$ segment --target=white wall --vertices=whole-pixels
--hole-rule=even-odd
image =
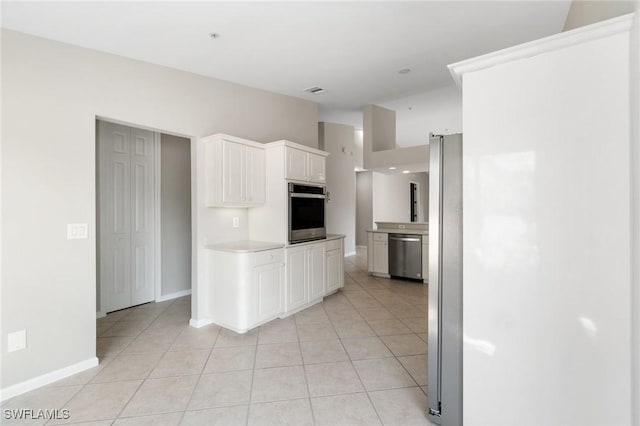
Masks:
[[[485,66],[464,74],[463,108],[464,120],[464,303],[464,424],[631,424],[632,399],[631,340],[631,220],[629,34],[624,32],[566,47],[552,43],[538,54],[529,46],[524,58]]]
[[[16,352],[2,352],[2,388],[95,357],[96,246],[95,229],[95,120],[98,116],[179,135],[200,136],[222,132],[263,142],[286,139],[317,147],[317,105],[311,102],[254,89],[226,82],[9,31],[2,29],[2,248],[2,288],[1,341],[5,341],[7,333],[27,329],[28,349]],[[239,212],[242,227],[235,233],[225,226],[234,212],[212,210],[209,215],[210,222],[221,226],[220,236],[246,235],[246,211]],[[66,223],[89,223],[88,240],[66,240]]]
[[[348,125],[329,123],[318,123],[319,137],[319,148],[330,153],[326,160],[326,184],[330,199],[326,205],[326,217],[327,233],[344,234],[345,254],[349,255],[355,253],[356,225],[356,175],[354,170],[356,163],[356,152],[354,127]]]
[[[367,230],[374,228],[373,217],[373,195],[372,190],[373,172],[369,171],[362,171],[356,173],[356,245],[365,246],[367,245]]]
[[[421,164],[425,171],[428,165],[428,154],[429,150],[428,145],[416,146],[396,149],[395,140],[395,112],[373,105],[368,105],[363,108],[363,165],[365,169],[373,169],[392,166],[410,165]]]
[[[161,292],[163,296],[191,289],[191,167],[190,140],[172,135],[162,134],[161,140]]]
[[[373,172],[372,186],[372,221],[411,222],[410,207],[410,182],[415,182],[419,183],[421,195],[420,200],[419,221],[424,221],[428,220],[428,174],[424,172],[404,174],[400,173],[388,174],[377,172]]]
[[[354,133],[355,149],[354,153],[355,159],[355,166],[361,169],[364,167],[363,152],[363,129],[355,129]]]
[[[398,147],[405,147],[429,144],[429,133],[438,134],[453,134],[462,132],[462,95],[455,84],[441,88],[379,104],[396,112],[396,143]]]
[[[637,2],[633,28],[631,34],[631,70],[630,75],[631,97],[631,159],[632,179],[631,183],[632,221],[632,249],[631,253],[632,265],[632,345],[633,390],[631,399],[634,403],[632,423],[636,425],[640,424],[640,2]]]
[[[625,14],[632,13],[636,10],[638,1],[619,1],[615,0],[597,1],[573,0],[569,9],[564,28],[564,31],[566,31],[608,19]]]

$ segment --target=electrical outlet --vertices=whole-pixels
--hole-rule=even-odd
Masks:
[[[239,228],[239,219],[238,217],[234,217],[233,220],[233,228]]]
[[[27,345],[26,340],[26,330],[21,330],[8,334],[7,343],[7,351],[10,352],[21,350],[26,348]]]
[[[67,224],[67,240],[76,239],[88,239],[88,223],[76,223],[74,224]]]

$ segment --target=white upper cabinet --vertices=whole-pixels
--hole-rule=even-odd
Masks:
[[[293,148],[286,148],[286,179],[305,181],[307,180],[307,153],[303,151]]]
[[[311,153],[307,153],[307,161],[308,171],[307,175],[309,181],[313,182],[326,183],[325,164],[325,157],[317,154]]]
[[[223,141],[222,144],[223,155],[222,168],[222,203],[228,203],[235,204],[242,203],[245,199],[244,171],[246,170],[245,163],[246,147],[238,143]]]
[[[325,168],[325,156],[287,146],[285,151],[286,159],[286,165],[285,178],[291,180],[304,181],[318,183],[326,183]]]
[[[264,149],[253,142],[231,137],[215,136],[207,144],[205,149],[206,201],[207,207],[249,207],[263,204],[265,200],[265,156]]]
[[[263,149],[252,147],[246,147],[245,187],[245,202],[248,204],[261,204],[265,202],[265,153]]]

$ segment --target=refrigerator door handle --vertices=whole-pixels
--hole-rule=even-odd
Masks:
[[[428,340],[428,388],[429,414],[433,422],[440,423],[439,418],[441,414],[442,376],[442,323],[441,319],[442,311],[442,297],[441,293],[442,277],[442,223],[443,193],[442,188],[443,170],[442,166],[443,160],[443,136],[432,136],[430,143],[430,180],[429,197],[430,201],[429,222],[432,226],[429,235],[429,273]]]

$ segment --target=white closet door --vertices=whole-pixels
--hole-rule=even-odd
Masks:
[[[132,128],[131,133],[132,154],[131,185],[131,227],[132,247],[131,251],[132,305],[135,305],[152,301],[155,297],[155,259],[154,252],[155,248],[154,181],[154,160],[155,156],[154,135],[151,131]]]
[[[99,269],[101,293],[101,310],[106,313],[154,300],[155,296],[155,210],[154,173],[155,145],[153,132],[99,121],[98,143],[100,172],[98,186],[100,197],[99,215],[100,225],[100,262]]]
[[[109,312],[131,306],[131,214],[131,187],[130,183],[131,163],[131,156],[130,129],[122,126],[104,122],[99,122],[99,184],[100,256],[99,271],[101,291],[101,308],[103,312]]]

